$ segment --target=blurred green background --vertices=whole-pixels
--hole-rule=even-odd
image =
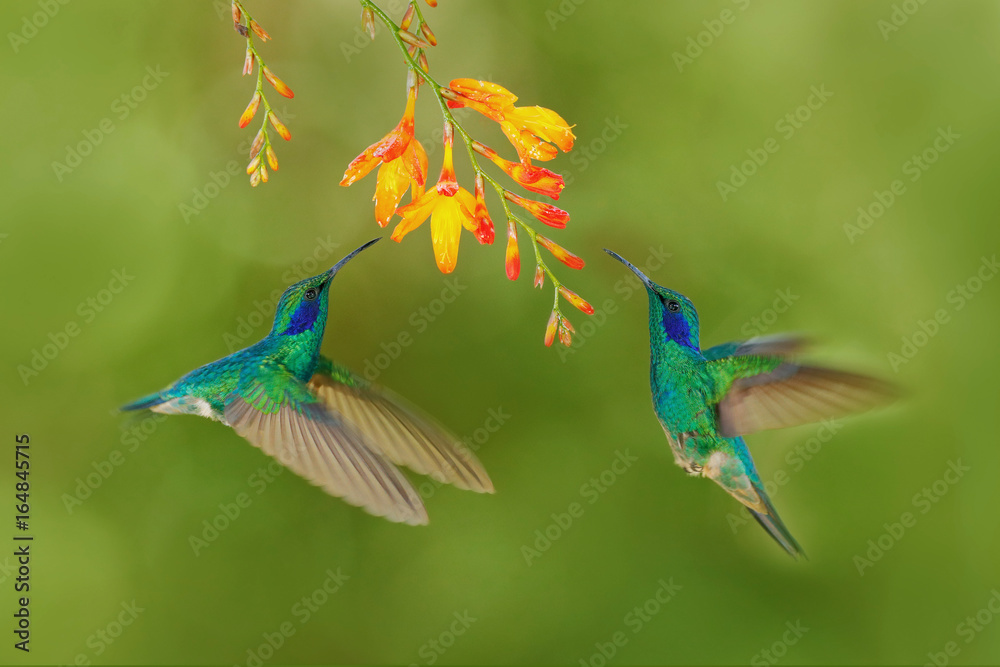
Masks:
[[[359,36],[358,5],[350,2],[247,2],[274,40],[261,47],[268,63],[297,93],[293,101],[272,96],[294,139],[276,146],[282,169],[256,190],[240,172],[193,217],[181,214],[233,159],[242,168],[251,131],[236,128],[253,83],[239,76],[244,51],[225,2],[40,2],[1,5],[3,160],[0,252],[8,375],[0,388],[8,447],[0,482],[13,535],[13,434],[29,433],[32,447],[33,651],[15,652],[5,628],[4,661],[126,663],[417,663],[897,663],[1000,661],[1000,623],[988,606],[1000,584],[996,337],[1000,281],[989,281],[1000,239],[996,177],[1000,137],[998,3],[988,2],[447,2],[425,11],[441,43],[429,55],[436,78],[488,78],[576,123],[577,147],[547,165],[571,180],[558,204],[573,214],[568,228],[549,235],[587,259],[584,271],[559,274],[599,309],[593,318],[569,313],[580,334],[570,353],[541,345],[551,295],[531,290],[531,264],[512,285],[503,274],[503,241],[482,248],[465,232],[457,270],[459,297],[442,309],[435,302],[449,283],[434,267],[426,225],[399,244],[384,242],[353,262],[335,282],[325,352],[360,371],[405,331],[414,339],[377,377],[474,441],[499,491],[491,497],[425,486],[431,525],[417,529],[377,520],[285,473],[258,491],[251,476],[269,460],[230,431],[205,419],[116,416],[112,409],[228,352],[226,335],[264,335],[271,293],[379,234],[371,209],[374,175],[347,190],[336,185],[348,161],[396,124],[403,107],[405,74],[395,45],[382,33],[370,46]],[[897,407],[826,428],[814,425],[749,437],[763,479],[782,479],[773,501],[811,559],[796,564],[754,524],[743,525],[731,497],[677,469],[649,406],[645,298],[625,284],[626,270],[599,251],[607,245],[641,265],[670,254],[651,277],[690,296],[700,309],[705,346],[756,333],[805,330],[817,336],[816,359],[894,379],[908,395]],[[431,177],[440,169],[439,113],[426,94],[418,107],[417,134],[431,150]],[[253,501],[196,555],[189,541],[241,494]],[[303,604],[337,569],[349,578],[303,621]],[[9,558],[2,561],[0,611],[9,626],[15,598]],[[466,127],[511,157],[494,124],[468,113]],[[68,174],[53,167],[89,134],[101,138]],[[52,339],[65,344],[36,376],[19,373]],[[860,236],[847,234],[861,207],[877,213]],[[621,452],[637,459],[623,473],[608,472]],[[117,270],[129,276],[119,294],[106,291]],[[765,164],[740,166],[771,141]],[[574,501],[584,510],[568,527],[562,515]],[[295,632],[269,650],[282,626]]]

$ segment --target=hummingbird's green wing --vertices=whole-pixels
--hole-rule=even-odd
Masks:
[[[296,473],[329,493],[378,516],[413,525],[426,524],[428,520],[421,498],[399,469],[366,446],[362,436],[349,425],[331,413],[310,391],[307,386],[279,367],[266,363],[242,370],[237,390],[227,398],[224,410],[225,419],[237,433]]]
[[[461,488],[491,494],[494,490],[492,482],[482,465],[469,448],[433,420],[401,398],[358,377],[345,368],[321,357],[319,366],[309,383],[309,387],[317,397],[323,401],[333,414],[340,415],[366,438],[366,442],[391,461]]]
[[[750,355],[763,356],[779,356],[783,357],[801,350],[806,345],[806,338],[799,336],[780,334],[774,335],[757,337],[744,341],[734,341],[718,345],[702,351],[703,356],[709,361],[721,359],[725,357]]]
[[[733,437],[763,430],[788,427],[865,411],[891,401],[897,394],[890,384],[868,376],[821,367],[803,366],[776,357],[760,356],[727,356],[709,363],[723,394],[717,405],[718,430],[725,437]]]

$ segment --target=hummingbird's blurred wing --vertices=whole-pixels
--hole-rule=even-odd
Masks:
[[[777,356],[784,357],[802,350],[806,346],[807,340],[801,336],[786,334],[756,337],[745,341],[734,341],[718,345],[702,351],[703,356],[710,361],[732,356],[752,355],[757,356]]]
[[[242,372],[238,388],[225,400],[224,417],[237,433],[293,471],[329,493],[378,516],[413,525],[426,524],[428,520],[421,498],[399,469],[366,446],[360,434],[329,411],[309,390],[307,386],[284,371],[266,364]]]
[[[721,436],[732,437],[764,430],[793,426],[865,411],[892,400],[896,392],[889,384],[868,376],[819,367],[802,366],[789,362],[779,363],[772,371],[737,379],[717,406],[718,427]]]
[[[778,515],[762,485],[757,478],[756,473],[746,467],[754,468],[741,438],[737,444],[744,452],[749,463],[744,464],[739,457],[725,451],[715,451],[707,459],[702,471],[703,476],[713,480],[745,506],[763,528],[793,557],[801,556],[805,558],[805,553]]]
[[[482,465],[469,448],[433,420],[401,398],[354,375],[346,369],[322,357],[319,367],[309,382],[309,387],[334,415],[341,416],[365,437],[366,443],[394,463],[406,466],[419,473],[429,475],[441,482],[451,483],[459,488],[491,494],[494,490],[492,482]]]

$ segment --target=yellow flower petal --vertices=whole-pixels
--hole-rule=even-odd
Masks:
[[[410,184],[410,178],[401,158],[380,166],[377,178],[377,185],[373,200],[375,204],[375,214],[376,220],[381,227],[385,227],[393,216],[402,197]]]
[[[469,191],[464,188],[460,188],[454,197],[461,206],[461,221],[463,226],[470,231],[474,233],[477,231],[478,225],[474,218],[474,212],[476,209],[476,199]]]
[[[463,207],[456,197],[440,197],[434,209],[431,221],[431,229],[432,241],[436,262],[442,273],[449,273],[453,271],[457,263],[457,259],[461,229],[463,225]]]
[[[436,189],[431,189],[415,201],[397,209],[396,213],[403,218],[394,230],[391,236],[392,240],[399,241],[407,234],[421,225],[436,207],[438,195]]]
[[[509,109],[505,112],[505,119],[521,129],[531,133],[543,140],[556,144],[563,152],[571,150],[575,137],[568,123],[558,114],[550,109],[538,106],[531,107],[516,107]]]

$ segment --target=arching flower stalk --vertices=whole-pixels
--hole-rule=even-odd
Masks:
[[[268,124],[285,140],[291,140],[290,132],[273,111],[265,95],[264,80],[271,84],[280,95],[289,98],[295,97],[293,91],[266,66],[254,44],[255,37],[265,43],[271,36],[251,17],[239,0],[232,0],[232,16],[235,30],[246,39],[246,50],[243,69],[243,76],[253,73],[256,66],[257,76],[255,90],[248,105],[239,120],[239,127],[244,128],[252,121],[262,105],[263,111],[261,125],[251,145],[247,170],[252,187],[269,180],[268,167],[273,171],[278,170],[278,160],[270,140]]]
[[[565,185],[563,177],[532,162],[550,160],[572,149],[575,138],[571,127],[558,113],[544,107],[516,107],[517,96],[496,83],[457,78],[444,87],[430,75],[427,52],[438,40],[426,21],[417,0],[410,0],[398,25],[372,0],[360,0],[363,25],[374,38],[376,19],[384,24],[399,48],[408,70],[406,109],[395,129],[352,161],[340,184],[351,185],[379,165],[375,197],[375,216],[379,226],[386,226],[395,214],[402,218],[391,235],[398,242],[430,217],[432,242],[436,264],[443,273],[450,273],[456,266],[461,228],[469,229],[481,244],[493,244],[496,232],[485,202],[486,184],[495,190],[507,221],[507,246],[504,265],[508,278],[515,281],[520,273],[519,231],[523,234],[533,250],[535,287],[543,287],[547,275],[553,287],[553,308],[543,341],[550,346],[558,334],[561,344],[570,345],[574,329],[560,308],[562,298],[586,314],[593,314],[592,305],[564,286],[543,257],[543,249],[570,268],[582,269],[584,260],[537,232],[525,217],[514,212],[513,203],[547,226],[563,229],[571,216],[552,204],[527,198],[512,191],[484,170],[479,158],[484,157],[525,190],[557,200]],[[444,154],[441,174],[436,186],[425,190],[427,155],[414,136],[414,101],[422,83],[437,100],[444,120]],[[464,107],[472,109],[498,124],[516,152],[517,161],[509,161],[473,137],[455,118],[451,110]],[[475,195],[458,184],[453,165],[453,146],[456,134],[463,143],[475,177]],[[407,189],[411,190],[410,203],[398,206]],[[426,0],[433,8],[438,2]]]

